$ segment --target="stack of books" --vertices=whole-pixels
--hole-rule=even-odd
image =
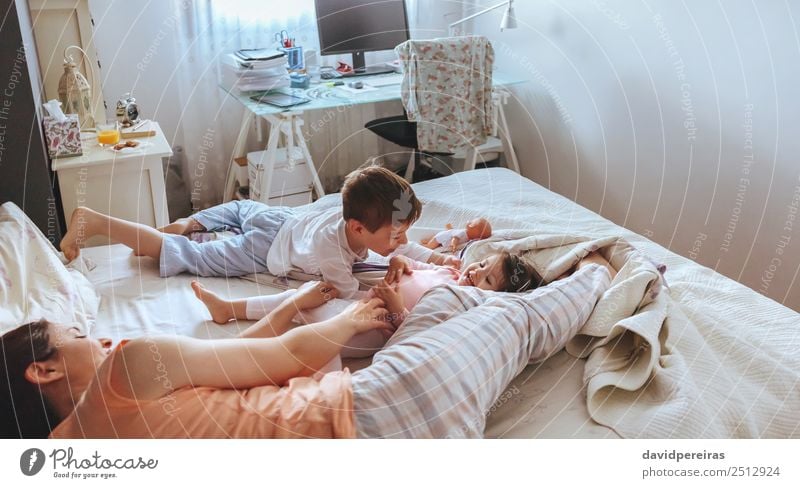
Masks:
[[[262,49],[258,50],[242,50],[222,56],[222,84],[230,90],[241,92],[261,91],[290,86],[290,81],[285,54],[281,51]]]

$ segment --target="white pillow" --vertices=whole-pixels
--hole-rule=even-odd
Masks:
[[[59,323],[80,323],[88,333],[94,322],[99,305],[99,297],[89,280],[77,270],[65,267],[62,256],[45,237],[32,221],[14,203],[8,202],[0,206],[0,334],[26,323],[42,318]]]

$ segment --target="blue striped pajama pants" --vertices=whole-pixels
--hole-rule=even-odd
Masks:
[[[486,413],[512,380],[530,362],[543,360],[563,348],[587,320],[596,302],[610,284],[610,274],[598,265],[590,265],[579,270],[572,276],[528,293],[518,294],[491,292],[474,288],[449,285],[435,288],[425,295],[383,350],[375,355],[372,365],[352,375],[356,428],[359,437],[380,438],[483,438]]]
[[[234,200],[196,213],[191,217],[210,231],[231,227],[241,229],[242,234],[229,238],[199,243],[181,235],[164,234],[160,258],[160,277],[172,276],[185,272],[198,276],[225,276],[230,277],[267,271],[267,256],[270,248],[284,222],[293,214],[293,209],[286,207],[273,207],[251,200]]]

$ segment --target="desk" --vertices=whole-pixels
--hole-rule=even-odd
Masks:
[[[266,151],[275,153],[281,133],[288,138],[288,152],[292,153],[295,142],[312,172],[312,184],[318,196],[323,196],[324,192],[301,130],[303,124],[302,115],[304,111],[338,108],[361,104],[400,100],[400,83],[371,87],[369,81],[389,77],[396,77],[396,74],[341,78],[346,83],[350,81],[360,81],[371,88],[360,90],[348,90],[340,86],[333,87],[326,84],[337,80],[322,80],[305,89],[282,88],[274,91],[309,98],[310,102],[287,109],[256,102],[249,97],[258,92],[240,93],[222,85],[219,86],[230,96],[234,98],[246,108],[233,152],[233,158],[244,156],[244,149],[247,135],[253,122],[262,119],[266,120],[272,125]],[[519,173],[519,164],[511,142],[503,107],[507,102],[510,94],[506,88],[526,81],[512,78],[495,72],[493,79],[495,106],[497,110],[493,130],[493,136],[497,137],[511,169]],[[470,150],[466,156],[466,166],[473,168],[480,154],[492,150],[492,140],[485,145]],[[229,171],[225,191],[224,202],[234,197],[235,171]]]
[[[118,151],[98,146],[94,135],[83,133],[83,155],[74,157],[53,159],[52,168],[57,174],[65,216],[68,223],[73,210],[79,206],[86,206],[102,213],[155,227],[166,226],[169,222],[162,158],[172,156],[172,151],[159,125],[152,121],[149,126],[157,132],[155,136],[137,138],[141,146]],[[99,245],[109,241],[101,239],[89,240],[86,245]]]

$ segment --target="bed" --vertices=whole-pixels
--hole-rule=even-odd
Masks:
[[[627,230],[509,170],[495,168],[472,171],[415,184],[415,191],[425,205],[422,217],[410,231],[410,238],[419,238],[449,223],[457,224],[479,215],[489,218],[495,230],[527,228],[543,233],[577,233],[589,236],[621,236],[650,258],[667,266],[665,276],[671,303],[687,316],[718,324],[721,328],[745,332],[725,339],[736,342],[750,337],[747,332],[773,326],[776,331],[758,344],[762,351],[780,356],[785,368],[800,372],[800,365],[789,352],[800,351],[800,315],[713,271],[667,250],[644,237]],[[244,322],[222,326],[213,323],[202,305],[195,298],[189,285],[193,276],[179,276],[165,279],[159,278],[156,263],[148,258],[136,258],[121,244],[84,249],[83,254],[91,269],[86,275],[100,297],[93,335],[117,339],[145,334],[176,333],[202,337],[230,337],[249,324]],[[617,438],[620,431],[599,424],[592,419],[587,408],[585,372],[585,361],[562,351],[542,363],[529,366],[517,376],[488,412],[486,436],[492,438]],[[202,283],[212,290],[233,297],[272,293],[298,284],[262,276],[258,278],[201,278]],[[776,429],[759,431],[755,436],[800,437],[800,416],[796,382],[780,385],[785,391],[785,404],[775,413]],[[328,206],[339,204],[338,195],[329,195],[311,205]],[[369,359],[350,362],[351,370],[368,364]],[[715,434],[699,430],[687,436],[708,437]],[[753,436],[753,430],[741,429],[742,436]]]

